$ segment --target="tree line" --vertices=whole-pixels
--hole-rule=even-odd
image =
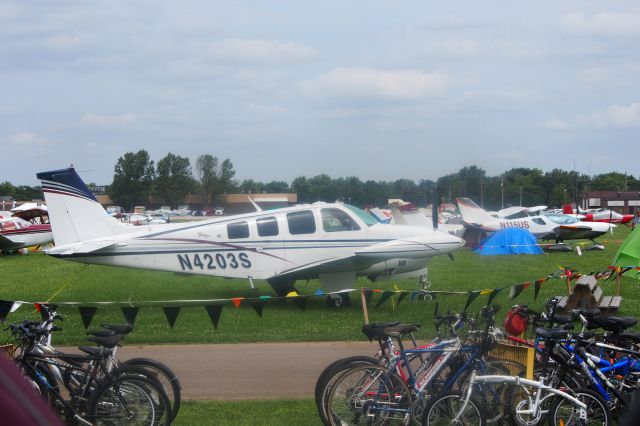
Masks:
[[[144,205],[150,194],[157,195],[174,209],[191,193],[200,193],[207,207],[215,206],[224,193],[297,193],[299,203],[340,200],[358,206],[384,206],[390,198],[399,198],[422,207],[437,198],[438,202],[453,202],[456,197],[468,197],[485,207],[495,209],[512,205],[536,205],[559,206],[569,202],[580,202],[585,191],[640,191],[640,180],[626,173],[612,172],[591,176],[572,171],[557,169],[546,172],[536,168],[513,168],[497,176],[488,176],[482,168],[474,165],[462,168],[457,172],[440,177],[435,181],[424,179],[417,181],[406,179],[391,181],[361,180],[355,176],[335,178],[323,174],[312,177],[297,176],[290,184],[284,181],[259,182],[252,179],[246,179],[239,182],[234,179],[236,173],[229,159],[219,160],[215,155],[205,154],[198,156],[193,170],[189,158],[170,153],[155,163],[145,149],[137,152],[127,152],[116,161],[112,183],[105,188],[115,203],[130,211],[138,204]],[[0,183],[0,195],[10,196],[19,200],[42,199],[40,187],[14,186],[8,182]]]

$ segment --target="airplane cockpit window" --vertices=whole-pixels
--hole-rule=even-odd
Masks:
[[[375,218],[368,213],[354,206],[348,204],[344,204],[344,206],[355,214],[368,226],[372,226],[379,223]]]
[[[263,237],[270,236],[277,236],[279,233],[278,223],[276,217],[272,216],[263,217],[256,219],[256,223],[259,236]]]
[[[541,218],[537,217],[530,219],[535,223],[540,225],[544,225],[546,224],[544,220]]]
[[[575,217],[567,215],[557,215],[547,214],[546,216],[547,218],[555,223],[560,224],[572,224],[577,223],[580,221]]]
[[[247,238],[249,237],[249,231],[248,224],[245,220],[244,222],[231,223],[227,225],[227,231],[229,240],[230,239]]]
[[[287,213],[287,217],[288,227],[290,234],[294,235],[301,234],[308,234],[315,233],[316,229],[315,218],[314,220],[313,212],[308,210],[300,211]]]
[[[347,213],[342,210],[334,208],[325,208],[321,210],[323,227],[324,231],[329,232],[353,231],[361,229],[358,225]]]

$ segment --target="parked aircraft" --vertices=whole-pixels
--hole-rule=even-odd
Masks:
[[[489,232],[494,232],[504,228],[515,227],[527,229],[540,240],[554,240],[558,243],[568,239],[593,239],[609,231],[615,225],[596,222],[589,223],[580,221],[576,218],[568,215],[553,213],[544,213],[533,216],[527,216],[515,219],[497,218],[490,215],[469,198],[457,198],[456,200],[464,221],[469,226]]]
[[[317,203],[267,211],[259,211],[240,215],[219,217],[204,221],[155,226],[149,225],[134,227],[127,226],[108,216],[73,168],[38,173],[50,214],[56,246],[46,251],[51,256],[80,262],[235,278],[248,279],[253,287],[253,279],[266,279],[279,296],[292,290],[296,280],[319,278],[324,289],[328,292],[351,288],[357,276],[377,277],[414,271],[417,277],[426,269],[426,262],[430,257],[448,253],[462,246],[464,241],[454,236],[420,227],[380,224],[363,210],[341,203]]]
[[[584,211],[580,210],[576,217],[581,220],[587,222],[600,222],[620,224],[625,224],[631,222],[633,219],[634,214],[628,214],[624,215],[609,209],[597,208],[599,209],[595,209]],[[571,215],[575,214],[572,205],[568,204],[563,207],[563,213]]]
[[[53,238],[50,224],[32,223],[15,216],[10,218],[0,220],[0,251],[14,251],[23,248],[37,246],[43,246],[53,242]]]

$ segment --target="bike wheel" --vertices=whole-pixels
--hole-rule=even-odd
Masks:
[[[95,425],[129,425],[154,426],[169,425],[171,421],[171,412],[169,400],[159,385],[150,379],[140,376],[121,375],[98,386],[91,394],[88,402],[90,421]]]
[[[408,424],[411,417],[412,396],[408,388],[400,377],[381,366],[357,366],[347,371],[337,379],[330,392],[327,408],[327,418],[330,425],[357,425]]]
[[[581,422],[579,413],[579,409],[566,399],[561,397],[557,397],[551,406],[549,413],[549,425],[555,425],[569,426],[576,425],[601,425],[605,426],[611,424],[611,416],[605,400],[598,394],[592,390],[581,388],[570,393],[575,397],[587,405],[586,418],[586,422]]]
[[[358,365],[376,365],[380,362],[376,358],[365,356],[352,356],[335,361],[325,368],[318,378],[315,387],[315,400],[319,415],[324,425],[328,424],[326,412],[330,391],[336,379],[342,375],[346,371]]]
[[[181,385],[176,375],[168,366],[156,360],[145,358],[134,358],[120,363],[120,367],[127,366],[131,366],[141,368],[150,372],[153,379],[157,380],[161,385],[166,394],[169,399],[171,407],[171,420],[173,421],[179,412],[181,400]]]
[[[451,392],[436,396],[429,401],[425,408],[422,419],[422,425],[429,426],[435,426],[456,424],[460,424],[468,426],[483,426],[486,424],[484,411],[480,403],[471,398],[468,403],[457,422],[453,422],[462,407],[464,395],[456,392]]]

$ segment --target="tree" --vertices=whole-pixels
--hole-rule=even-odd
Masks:
[[[115,203],[120,205],[130,212],[136,204],[144,202],[147,198],[152,189],[155,176],[154,163],[150,158],[147,150],[140,150],[136,153],[130,152],[119,158],[114,168],[114,175],[113,182],[109,189],[109,193]]]
[[[235,183],[233,180],[235,173],[232,162],[229,159],[225,159],[220,166],[218,158],[209,154],[199,155],[196,161],[196,173],[200,181],[204,199],[205,199],[205,204],[210,205],[214,200],[217,195],[231,191],[235,188]]]
[[[175,155],[169,152],[165,157],[158,161],[157,166],[156,190],[172,208],[177,208],[178,205],[191,190],[194,186],[191,169],[190,162],[188,158]]]

